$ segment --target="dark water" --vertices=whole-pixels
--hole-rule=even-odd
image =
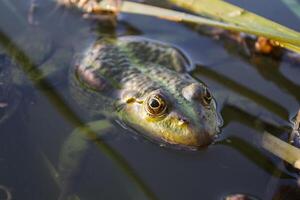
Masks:
[[[162,199],[166,200],[185,199],[202,199],[206,200],[221,199],[224,195],[232,193],[247,193],[262,199],[283,199],[278,197],[297,186],[297,175],[287,169],[281,161],[260,147],[259,136],[265,130],[271,131],[283,139],[287,137],[286,127],[291,126],[289,121],[296,113],[299,106],[300,70],[299,66],[285,61],[275,61],[269,58],[261,58],[260,65],[246,58],[222,43],[200,34],[193,29],[187,26],[144,16],[122,15],[115,31],[102,24],[97,24],[81,19],[80,12],[58,9],[52,1],[40,1],[35,16],[39,26],[30,26],[27,22],[28,1],[8,1],[2,0],[0,4],[0,51],[15,58],[24,68],[34,65],[33,73],[25,74],[22,70],[12,73],[19,74],[14,81],[21,85],[13,89],[17,95],[11,98],[11,102],[17,102],[18,106],[9,119],[0,125],[0,200],[5,199],[4,188],[8,189],[14,200],[46,200],[57,199],[60,189],[56,181],[53,168],[57,168],[60,151],[63,143],[72,130],[88,121],[88,117],[83,115],[72,101],[67,86],[67,70],[61,69],[36,85],[32,85],[30,79],[39,75],[47,67],[55,65],[62,68],[72,62],[74,50],[82,48],[99,34],[106,33],[120,35],[142,35],[146,37],[174,44],[189,54],[193,62],[201,65],[192,72],[193,76],[207,83],[215,94],[219,91],[236,98],[236,104],[223,107],[219,106],[224,119],[224,126],[221,134],[216,143],[203,150],[194,152],[174,150],[154,144],[120,127],[104,139],[108,146],[92,144],[82,166],[81,176],[75,178],[77,194],[83,199]],[[300,22],[279,0],[249,1],[232,1],[231,2],[300,31]],[[285,199],[300,199],[295,195]]]

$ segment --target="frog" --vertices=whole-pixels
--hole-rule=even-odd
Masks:
[[[193,64],[185,53],[172,45],[138,36],[122,36],[115,38],[102,38],[91,43],[69,70],[69,82],[70,94],[81,109],[86,111],[96,119],[100,114],[106,118],[88,123],[85,127],[92,129],[96,137],[102,137],[112,129],[115,121],[121,123],[156,144],[165,144],[172,148],[193,150],[202,148],[212,143],[220,130],[222,120],[217,109],[214,97],[207,85],[194,79],[185,71]],[[81,157],[87,148],[89,135],[80,126],[66,140],[61,152],[60,173],[63,177],[62,183],[69,182],[66,177],[70,175],[71,164],[80,163]]]

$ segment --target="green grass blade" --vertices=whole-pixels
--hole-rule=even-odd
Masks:
[[[186,13],[158,7],[147,5],[146,5],[139,3],[124,1],[121,8],[121,11],[127,13],[145,15],[157,17],[173,21],[180,22],[188,22],[207,25],[226,29],[227,30],[231,30],[240,32],[244,32],[254,34],[258,34],[257,30],[253,29],[254,30],[250,30],[248,27],[244,27],[236,24],[233,24],[221,21],[222,20],[211,19]],[[285,46],[295,46],[290,44],[288,45]],[[295,48],[296,50],[296,47],[292,47]]]
[[[224,29],[233,30],[235,31],[239,29],[243,32],[260,36],[263,36],[276,41],[280,42],[281,45],[293,51],[300,52],[300,33],[286,27],[277,23],[262,17],[231,4],[225,2],[220,0],[168,0],[178,6],[179,6],[201,15],[226,23],[235,27],[239,27],[236,29],[232,28],[231,26],[223,27]]]

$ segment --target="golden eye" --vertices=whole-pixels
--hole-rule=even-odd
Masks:
[[[202,101],[204,105],[205,106],[209,106],[210,105],[212,100],[212,96],[208,88],[205,88],[203,93],[202,96]]]
[[[155,94],[157,95],[152,95],[147,99],[146,103],[146,109],[147,113],[151,116],[160,116],[164,114],[167,108],[166,102],[165,102],[164,98],[160,95]]]

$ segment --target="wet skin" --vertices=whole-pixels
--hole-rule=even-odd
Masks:
[[[185,72],[191,63],[184,54],[172,46],[143,38],[137,37],[121,37],[117,39],[103,39],[90,46],[85,52],[70,73],[70,77],[71,91],[76,100],[82,107],[96,114],[101,113],[109,118],[113,117],[118,119],[130,127],[157,141],[161,141],[177,145],[196,148],[210,143],[218,132],[220,124],[220,119],[216,109],[216,105],[212,95],[207,86],[195,80]]]

